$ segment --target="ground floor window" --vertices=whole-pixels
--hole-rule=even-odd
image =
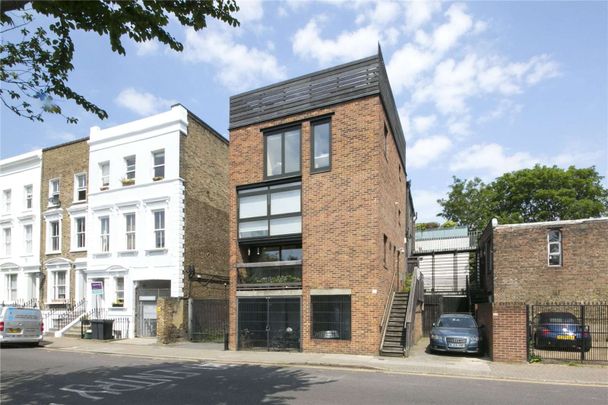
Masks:
[[[124,277],[117,277],[115,280],[115,300],[113,304],[113,307],[123,307],[124,303]]]
[[[17,274],[10,274],[6,275],[6,284],[7,288],[6,291],[7,297],[9,301],[13,301],[17,299]]]
[[[311,296],[312,312],[312,337],[316,339],[329,339],[350,340],[351,336],[351,295],[320,295],[318,296]]]
[[[67,271],[54,271],[53,274],[53,300],[66,300],[66,275]]]

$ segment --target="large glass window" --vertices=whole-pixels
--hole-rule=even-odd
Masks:
[[[54,252],[59,251],[60,249],[60,226],[59,221],[51,221],[49,222],[50,230],[50,250]]]
[[[154,212],[154,228],[155,248],[165,248],[165,210],[159,210]]]
[[[301,182],[283,184],[238,191],[239,201],[239,239],[249,238],[296,234],[301,233]]]
[[[561,231],[557,230],[550,230],[547,237],[548,243],[548,266],[562,266],[562,238]]]
[[[312,171],[323,171],[330,168],[331,160],[331,125],[330,120],[322,120],[324,121],[312,122],[312,146],[311,150],[312,154],[311,163],[311,167]]]
[[[163,150],[153,152],[154,175],[154,180],[159,180],[165,177],[165,154],[164,150]]]
[[[136,246],[136,218],[135,213],[129,213],[125,215],[126,227],[126,250],[134,250]]]
[[[316,339],[332,339],[349,340],[351,337],[351,299],[350,295],[311,295],[312,311],[312,337]]]
[[[247,248],[247,262],[262,262],[283,261],[302,260],[302,250],[301,245],[286,245],[284,246],[256,246]]]
[[[85,217],[80,217],[75,219],[76,233],[76,247],[79,248],[85,248],[86,244],[86,221]]]
[[[110,230],[109,221],[109,217],[100,217],[100,242],[101,252],[109,252]]]
[[[299,173],[301,156],[300,151],[300,128],[292,128],[279,132],[275,132],[265,135],[265,151],[266,155],[265,159],[266,173],[266,177],[273,177]]]

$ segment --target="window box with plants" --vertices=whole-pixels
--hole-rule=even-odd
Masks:
[[[127,186],[135,184],[135,179],[133,178],[125,178],[121,179],[122,186]]]
[[[123,299],[118,299],[112,303],[112,307],[115,308],[122,308],[124,306],[124,302]]]
[[[164,179],[164,176],[154,176],[153,179],[153,181],[159,181]]]

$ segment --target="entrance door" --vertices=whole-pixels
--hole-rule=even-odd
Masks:
[[[300,350],[300,345],[301,318],[300,313],[300,298],[243,298],[238,301],[238,349],[293,350]]]
[[[139,312],[140,316],[139,319],[140,323],[139,328],[139,336],[144,337],[156,337],[157,323],[156,300],[152,301],[139,301]]]

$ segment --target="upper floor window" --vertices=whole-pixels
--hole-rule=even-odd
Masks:
[[[12,193],[11,189],[8,189],[3,191],[3,195],[4,209],[5,212],[10,212],[11,210],[11,205]]]
[[[59,179],[53,179],[49,181],[49,205],[58,205],[59,203],[60,189],[60,183]]]
[[[125,178],[128,180],[133,180],[135,179],[136,171],[135,172],[136,166],[136,159],[135,155],[131,155],[124,158],[126,169],[125,174]]]
[[[75,175],[75,200],[78,201],[85,201],[87,197],[87,178],[85,173],[83,173]]]
[[[4,228],[3,232],[4,252],[4,256],[9,257],[7,256],[11,256],[12,252],[12,229],[10,228]]]
[[[331,164],[331,120],[323,120],[312,123],[312,145],[311,150],[312,154],[311,161],[311,170],[314,172],[328,170]]]
[[[27,185],[24,187],[25,203],[25,207],[26,209],[30,209],[32,208],[33,194],[33,186],[31,185]]]
[[[154,173],[153,180],[159,180],[165,178],[165,154],[164,150],[159,150],[161,151],[156,151],[152,153],[153,157],[153,165]]]
[[[101,188],[104,189],[108,187],[109,187],[110,167],[110,166],[109,162],[103,162],[99,164],[101,176]]]
[[[109,252],[110,244],[110,224],[109,217],[105,216],[106,217],[100,217],[100,242],[101,252]]]
[[[247,248],[247,262],[253,263],[262,262],[287,261],[302,260],[302,251],[301,244],[297,245],[267,246],[255,246]]]
[[[280,132],[275,132],[269,133],[264,135],[265,149],[265,173],[266,177],[273,177],[282,176],[300,173],[300,162],[301,158],[300,149],[300,127],[283,130]]]
[[[238,191],[239,205],[239,239],[297,234],[301,234],[301,182],[290,183],[242,190]]]
[[[58,220],[54,221],[50,221],[49,223],[50,233],[49,232],[50,239],[50,243],[49,247],[51,252],[56,252],[60,250],[60,224]]]
[[[165,210],[159,210],[154,212],[154,228],[155,248],[165,248]]]
[[[126,250],[134,250],[136,247],[136,218],[135,213],[125,213],[126,245]]]
[[[549,230],[547,237],[548,243],[548,266],[562,266],[562,236],[560,230]]]
[[[76,233],[75,232],[76,241],[76,248],[85,248],[86,246],[86,221],[85,217],[79,217],[75,219]]]
[[[24,231],[25,253],[27,254],[31,254],[33,250],[33,243],[32,239],[33,235],[32,229],[33,229],[31,224],[27,224],[29,225],[24,225]]]

